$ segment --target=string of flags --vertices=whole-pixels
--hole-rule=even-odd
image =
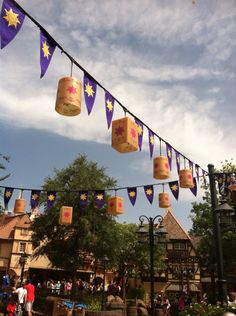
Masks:
[[[169,169],[172,170],[172,164],[173,152],[175,153],[177,170],[179,175],[181,170],[181,163],[183,160],[184,168],[187,168],[186,162],[188,162],[188,168],[193,171],[195,165],[196,176],[198,180],[201,168],[203,178],[207,173],[206,171],[185,156],[154,132],[144,123],[132,113],[101,84],[90,74],[69,54],[63,48],[51,35],[14,0],[3,0],[0,19],[0,34],[1,48],[6,47],[15,37],[22,27],[26,16],[40,29],[40,62],[41,72],[40,76],[42,79],[48,68],[53,56],[56,46],[71,60],[71,76],[62,78],[59,80],[57,92],[56,105],[55,109],[60,115],[71,116],[78,115],[81,111],[82,86],[84,93],[84,98],[88,114],[89,116],[92,111],[94,105],[98,86],[105,91],[104,99],[106,118],[108,129],[112,126],[112,147],[122,153],[139,150],[142,150],[144,127],[146,127],[148,134],[148,139],[150,158],[152,158],[154,153],[155,140],[159,139],[160,155],[162,158],[163,143],[165,146],[166,155],[168,159]],[[112,120],[116,103],[124,109],[125,117],[118,120]],[[74,64],[83,71],[84,75],[83,84],[79,80],[72,76],[72,70]],[[125,115],[128,113],[135,120],[133,121]]]

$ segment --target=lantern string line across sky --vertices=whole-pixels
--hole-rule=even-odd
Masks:
[[[116,102],[123,110],[125,115],[128,114],[133,117],[137,126],[139,152],[142,148],[143,130],[144,125],[148,131],[149,148],[150,152],[150,158],[152,158],[154,146],[154,138],[157,137],[160,145],[160,157],[162,154],[162,143],[166,144],[166,151],[169,164],[171,170],[172,154],[173,149],[175,152],[178,174],[180,169],[181,159],[183,159],[184,167],[186,169],[186,159],[189,164],[189,168],[193,170],[193,165],[195,165],[196,176],[199,177],[199,171],[201,168],[203,179],[207,172],[173,147],[160,136],[154,132],[141,120],[130,111],[97,80],[84,68],[50,35],[46,29],[27,12],[14,0],[4,0],[2,6],[0,21],[0,30],[1,48],[4,48],[16,35],[21,28],[23,24],[26,15],[40,30],[40,52],[41,78],[44,76],[51,60],[56,47],[60,49],[62,53],[70,59],[71,63],[71,77],[72,75],[73,65],[77,66],[84,74],[84,89],[85,101],[89,115],[92,109],[95,99],[97,86],[104,90],[105,94],[105,101],[108,130],[110,127],[114,109],[114,103]],[[93,100],[88,98],[92,96]],[[70,93],[74,93],[74,91],[70,91]]]

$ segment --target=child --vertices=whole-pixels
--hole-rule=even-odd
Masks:
[[[13,296],[12,295],[9,299],[9,302],[6,308],[7,314],[9,316],[14,316],[15,314],[16,307],[16,303]]]

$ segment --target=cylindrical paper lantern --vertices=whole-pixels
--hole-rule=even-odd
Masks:
[[[118,151],[122,153],[132,152],[138,150],[138,127],[136,123],[134,121],[127,117],[124,118],[115,120],[112,121],[112,147]]]
[[[124,199],[121,197],[117,196],[113,196],[113,197],[108,198],[107,209],[107,213],[113,215],[119,215],[124,213]]]
[[[14,209],[14,213],[24,213],[25,211],[26,204],[26,200],[20,197],[15,200]]]
[[[194,186],[192,174],[192,170],[190,169],[183,169],[179,171],[180,187],[183,188],[193,188]]]
[[[153,177],[156,179],[168,179],[170,176],[170,169],[168,159],[166,156],[158,156],[154,158],[153,163]]]
[[[72,224],[73,208],[68,206],[62,206],[60,210],[59,224],[62,225],[68,225]]]
[[[64,77],[59,80],[58,86],[56,103],[55,110],[60,114],[66,116],[75,116],[81,113],[81,108],[82,86],[82,85],[80,80],[77,79],[73,77]]]
[[[167,208],[171,206],[170,199],[170,197],[168,193],[166,192],[161,192],[163,193],[159,193],[159,207],[162,208]]]
[[[230,191],[236,191],[236,183],[229,185],[228,188]]]

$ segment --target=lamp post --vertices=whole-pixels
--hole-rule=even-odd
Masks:
[[[137,232],[139,236],[139,242],[146,242],[147,237],[148,235],[149,240],[150,262],[150,290],[151,312],[151,316],[155,316],[154,295],[154,248],[155,242],[154,238],[156,235],[159,239],[159,243],[165,243],[166,239],[166,235],[167,233],[165,229],[162,224],[164,218],[160,215],[155,216],[154,218],[150,217],[148,217],[145,215],[141,215],[139,218],[140,224],[138,232]],[[159,225],[158,228],[156,232],[155,231],[154,232],[155,228],[154,226],[156,219]],[[145,220],[148,224],[148,231],[144,225]]]
[[[21,266],[21,271],[20,282],[23,282],[23,278],[24,272],[25,264],[27,260],[28,256],[26,253],[22,253],[19,259],[19,262]]]
[[[221,303],[227,302],[227,289],[225,275],[224,271],[223,254],[222,241],[221,236],[220,217],[220,213],[224,213],[227,212],[230,216],[233,210],[227,203],[223,203],[219,205],[218,204],[216,188],[215,181],[215,176],[214,165],[210,164],[209,163],[208,167],[211,198],[212,209],[213,223],[213,227],[215,244],[216,258],[217,262],[218,282],[218,298]]]
[[[106,274],[106,268],[108,261],[109,263],[109,257],[108,259],[107,255],[104,255],[102,259],[101,260],[101,261],[103,265],[103,284],[102,299],[102,308],[105,309],[105,290]]]

